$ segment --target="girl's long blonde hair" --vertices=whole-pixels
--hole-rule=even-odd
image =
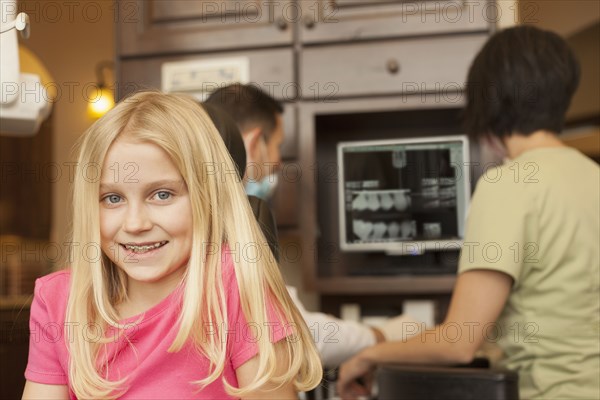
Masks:
[[[78,160],[73,192],[72,246],[70,250],[71,280],[66,319],[74,327],[95,326],[120,328],[115,306],[126,297],[126,275],[99,250],[100,258],[91,258],[81,251],[88,244],[96,244],[100,250],[99,205],[99,172],[108,149],[121,136],[155,144],[168,154],[187,184],[192,208],[193,244],[183,286],[183,297],[178,334],[168,351],[178,352],[189,339],[211,362],[212,368],[206,377],[197,381],[200,388],[218,379],[226,364],[226,334],[227,310],[221,272],[221,251],[207,251],[208,245],[251,246],[256,252],[251,260],[233,257],[234,268],[239,287],[241,306],[246,319],[260,327],[268,326],[267,302],[273,301],[283,323],[294,323],[294,340],[284,340],[289,362],[283,375],[277,377],[275,347],[268,335],[256,335],[260,364],[255,378],[248,386],[239,389],[223,383],[230,394],[239,396],[252,391],[271,381],[275,385],[293,381],[298,390],[308,390],[316,386],[321,379],[322,367],[311,336],[299,312],[290,298],[275,260],[252,212],[230,155],[207,114],[191,97],[153,92],[142,92],[124,100],[87,130],[77,144]],[[127,389],[127,380],[111,381],[105,376],[107,367],[101,360],[101,348],[107,341],[90,342],[84,339],[81,334],[72,334],[67,343],[70,355],[69,374],[71,386],[78,398],[114,398]],[[202,327],[208,324],[217,328],[217,335],[209,334]]]

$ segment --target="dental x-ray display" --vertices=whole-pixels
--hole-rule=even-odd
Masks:
[[[470,192],[468,142],[466,136],[447,136],[429,138],[347,142],[338,144],[339,185],[340,247],[346,251],[383,251],[393,254],[418,254],[428,250],[456,250],[462,243],[466,213]]]

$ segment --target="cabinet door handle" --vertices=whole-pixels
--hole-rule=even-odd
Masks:
[[[314,18],[308,16],[304,18],[304,24],[307,29],[313,29],[315,26],[315,22]]]
[[[386,64],[387,69],[391,74],[395,74],[399,72],[400,68],[400,66],[397,60],[395,59],[389,59]]]
[[[284,31],[288,28],[288,22],[282,17],[278,17],[275,22],[276,22],[276,25],[279,30]]]

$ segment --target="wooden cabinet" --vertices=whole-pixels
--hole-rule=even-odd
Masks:
[[[119,57],[126,57],[199,51],[281,45],[288,45],[292,43],[292,28],[285,16],[288,12],[290,0],[281,0],[268,2],[256,0],[120,0],[117,4],[117,40]]]
[[[280,230],[294,230],[298,227],[299,221],[299,209],[298,198],[302,176],[302,171],[297,161],[299,155],[297,134],[298,132],[298,105],[295,103],[288,103],[284,105],[283,123],[284,127],[284,139],[280,148],[282,160],[282,167],[279,174],[278,186],[271,202],[271,206],[274,211],[277,225]]]
[[[300,2],[302,9],[299,32],[301,41],[306,44],[313,44],[326,42],[353,41],[409,36],[458,33],[465,32],[484,31],[488,29],[490,21],[496,21],[498,10],[493,1],[443,0],[430,1],[426,0],[409,2],[398,0],[310,0]]]

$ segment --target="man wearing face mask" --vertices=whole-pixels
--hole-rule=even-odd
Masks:
[[[246,151],[246,170],[244,181],[247,194],[268,201],[273,194],[278,182],[278,174],[281,162],[280,147],[284,137],[282,118],[283,108],[279,102],[259,89],[250,85],[234,84],[219,89],[212,93],[205,102],[226,112],[237,124],[240,129]],[[387,323],[378,329],[355,322],[341,320],[322,313],[307,311],[302,304],[294,287],[287,286],[289,293],[313,333],[324,367],[335,367],[364,348],[386,340],[402,340],[419,332],[420,324],[409,317],[403,315],[389,319]]]
[[[218,106],[230,115],[235,121],[240,129],[246,150],[247,160],[247,166],[244,181],[247,194],[268,200],[273,193],[277,185],[281,159],[279,148],[283,140],[284,136],[282,116],[283,108],[281,104],[270,96],[256,87],[251,85],[233,84],[217,90],[210,95],[206,102]]]

